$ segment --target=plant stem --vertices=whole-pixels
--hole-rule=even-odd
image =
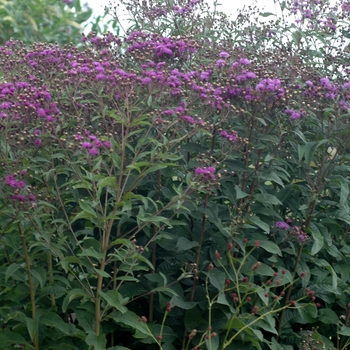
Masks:
[[[49,281],[51,285],[54,285],[53,276],[53,271],[52,256],[50,252],[48,255],[48,263],[49,277]],[[55,298],[54,294],[50,294],[51,305],[53,308],[56,304]]]
[[[28,276],[28,280],[30,295],[32,310],[32,318],[34,322],[36,319],[36,307],[35,294],[33,282],[31,273],[30,262],[27,246],[24,234],[21,224],[18,224],[19,229],[22,242],[23,249],[26,266]],[[33,339],[34,349],[39,350],[39,342],[37,330],[34,332]]]
[[[298,254],[296,260],[292,276],[292,279],[293,281],[296,274],[297,268],[299,264],[300,259],[303,248],[303,244],[301,244],[299,248]],[[280,316],[277,332],[278,332],[277,340],[279,339],[282,327],[283,320],[285,315],[285,310],[287,309],[283,309]],[[286,305],[289,301],[290,296],[293,288],[293,284],[291,284],[288,289],[287,292],[285,300]]]

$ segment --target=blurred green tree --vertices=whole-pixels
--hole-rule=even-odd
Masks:
[[[66,44],[71,42],[77,44],[80,40],[82,32],[84,28],[84,23],[87,24],[92,15],[92,9],[86,4],[81,4],[81,0],[0,0],[0,45],[2,45],[11,38],[21,40],[27,44],[35,42],[46,42]]]

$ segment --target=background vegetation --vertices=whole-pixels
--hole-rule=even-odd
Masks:
[[[211,349],[346,349],[350,342],[349,265],[349,110],[350,94],[348,37],[350,5],[343,1],[335,6],[325,1],[279,3],[282,13],[280,19],[251,7],[241,11],[234,21],[198,0],[125,2],[132,26],[124,38],[108,33],[83,37],[84,48],[35,42],[29,49],[22,41],[9,40],[0,49],[0,64],[3,76],[0,91],[0,317],[2,323],[0,348],[53,349]],[[109,13],[117,17],[117,11],[112,7]]]

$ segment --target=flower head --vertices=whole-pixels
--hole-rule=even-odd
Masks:
[[[279,228],[280,229],[288,230],[291,227],[288,225],[289,224],[283,221],[278,221],[275,223],[275,227]]]

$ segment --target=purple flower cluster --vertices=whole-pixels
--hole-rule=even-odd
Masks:
[[[283,221],[278,221],[275,223],[275,227],[280,229],[287,230],[291,227],[288,225],[289,224]]]
[[[9,186],[13,188],[22,189],[26,187],[26,183],[25,182],[21,180],[17,180],[15,175],[7,175],[5,179],[5,183]]]
[[[154,59],[158,59],[163,58],[163,59],[174,58],[187,58],[187,56],[196,52],[197,52],[196,45],[194,40],[188,40],[186,41],[182,39],[163,37],[156,34],[150,34],[136,31],[132,33],[126,40],[129,45],[126,51],[129,53],[136,51],[147,51],[151,50],[154,54]]]
[[[216,174],[215,176],[216,170],[214,167],[196,167],[194,171],[196,175],[199,175],[201,179],[208,181],[215,180],[216,178]]]
[[[298,240],[303,243],[308,239],[308,235],[303,231],[302,230],[299,226],[293,226],[292,229],[292,234],[297,237]]]
[[[261,93],[266,92],[274,94],[277,97],[283,97],[285,93],[285,91],[283,87],[282,86],[280,79],[276,78],[277,79],[266,78],[268,79],[262,79],[256,86],[256,90]]]
[[[297,111],[293,109],[286,109],[285,112],[288,116],[289,115],[291,120],[297,120],[301,118],[305,113],[305,111],[301,110]]]
[[[220,135],[232,142],[235,142],[237,140],[238,136],[237,132],[235,131],[228,132],[223,130],[223,131],[220,132]]]
[[[110,141],[104,141],[93,135],[87,130],[85,132],[85,137],[80,134],[78,134],[74,135],[75,140],[81,142],[81,147],[82,149],[86,149],[91,156],[97,156],[99,153],[99,149],[103,147],[111,150],[112,144]],[[85,139],[86,141],[83,140]]]
[[[35,201],[36,197],[32,193],[28,193],[24,194],[19,192],[21,190],[25,190],[27,185],[26,184],[23,180],[18,180],[15,175],[11,174],[10,174],[5,177],[5,184],[14,189],[14,194],[11,195],[10,198],[15,201],[23,202],[32,201],[30,202]],[[26,172],[22,172],[22,176],[26,174]]]
[[[0,117],[14,120],[18,120],[21,115],[26,115],[26,119],[21,121],[27,123],[32,122],[34,118],[39,118],[49,123],[57,120],[60,115],[60,111],[57,106],[57,103],[52,102],[52,98],[47,86],[38,87],[26,82],[19,81],[13,84],[11,83],[6,83],[0,84]]]
[[[173,6],[173,10],[175,13],[176,14],[181,15],[188,14],[194,11],[200,2],[199,0],[188,0],[187,5],[185,5],[181,7],[177,5]]]

